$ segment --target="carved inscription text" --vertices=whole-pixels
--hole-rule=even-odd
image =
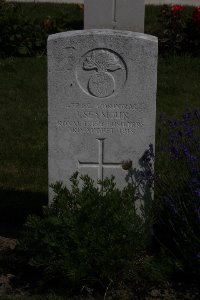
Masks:
[[[70,133],[77,134],[105,134],[109,135],[117,133],[121,135],[134,134],[139,130],[143,130],[144,126],[143,118],[138,117],[138,113],[145,112],[145,103],[119,104],[104,103],[102,104],[80,103],[68,103],[66,109],[65,118],[61,120],[57,120],[57,127],[67,129]]]

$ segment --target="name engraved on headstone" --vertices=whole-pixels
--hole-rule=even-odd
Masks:
[[[103,134],[101,133],[112,134],[118,133],[121,135],[129,134],[133,134],[139,127],[140,129],[144,128],[144,124],[141,118],[138,119],[136,115],[139,112],[145,112],[145,103],[131,104],[123,104],[113,105],[109,103],[104,104],[100,105],[96,105],[91,103],[86,104],[78,103],[69,103],[66,107],[66,116],[64,120],[57,120],[57,127],[63,128],[63,127],[73,134]]]

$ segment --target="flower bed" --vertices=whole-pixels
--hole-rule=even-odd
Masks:
[[[162,8],[159,18],[162,28],[158,34],[159,38],[160,52],[169,53],[183,53],[189,52],[198,55],[200,54],[200,6],[195,7],[192,12],[193,13],[188,15],[185,11],[185,7],[181,5],[174,5],[170,6],[165,4]]]

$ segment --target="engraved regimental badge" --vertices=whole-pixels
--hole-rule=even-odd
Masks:
[[[95,49],[86,53],[81,59],[77,72],[77,76],[78,82],[82,90],[86,93],[92,96],[99,98],[105,98],[113,95],[117,93],[123,86],[125,84],[127,72],[125,65],[121,57],[112,51],[105,49]]]

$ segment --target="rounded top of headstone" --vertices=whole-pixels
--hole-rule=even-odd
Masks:
[[[72,37],[77,36],[88,36],[93,35],[108,36],[112,36],[127,37],[133,39],[144,40],[158,44],[158,38],[154,36],[142,33],[129,31],[122,30],[124,31],[119,30],[103,29],[90,29],[88,30],[80,30],[64,32],[53,34],[48,36],[48,41],[53,40]]]

